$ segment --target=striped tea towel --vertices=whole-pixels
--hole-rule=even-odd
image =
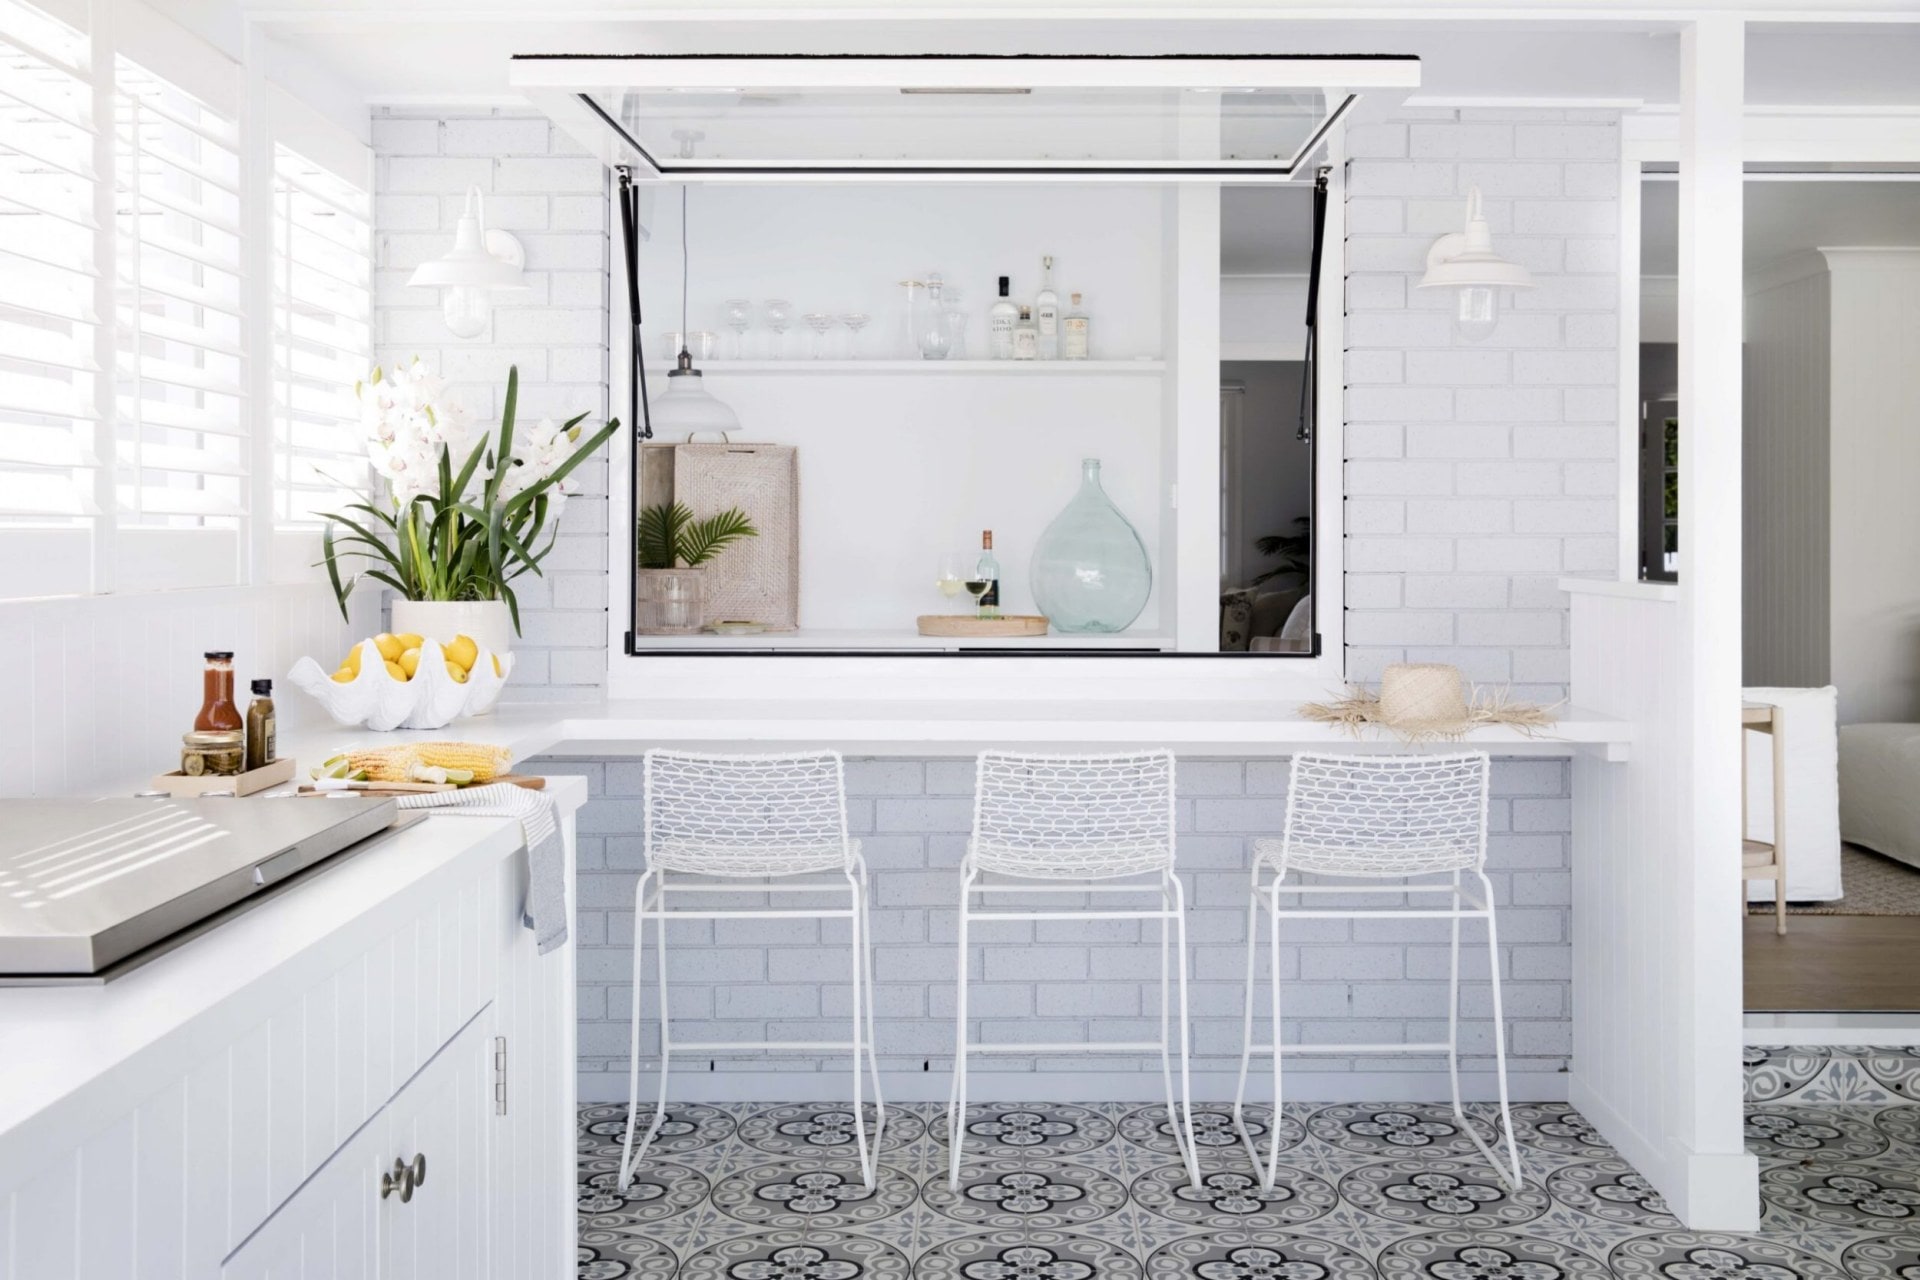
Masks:
[[[520,820],[529,857],[529,885],[524,910],[524,923],[536,933],[538,952],[544,955],[565,942],[568,936],[568,916],[562,847],[554,802],[547,794],[508,784],[473,786],[456,791],[408,794],[397,797],[401,809],[433,808],[474,816],[506,816]]]

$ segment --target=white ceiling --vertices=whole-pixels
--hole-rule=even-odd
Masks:
[[[1765,265],[1799,252],[1824,247],[1920,247],[1920,174],[1913,181],[1750,180],[1745,187],[1745,259],[1749,269]],[[1677,275],[1677,182],[1649,181],[1642,189],[1642,270],[1644,275],[1667,276]]]

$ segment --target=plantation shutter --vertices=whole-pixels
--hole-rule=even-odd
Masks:
[[[216,585],[240,580],[241,526],[247,511],[249,451],[243,368],[238,112],[216,108],[124,55],[116,61],[116,406],[114,478],[121,583],[126,587]]]
[[[371,358],[371,234],[369,193],[282,145],[275,147],[274,348],[275,522],[280,529],[319,529],[318,512],[338,510],[342,503],[356,501],[370,473],[353,385],[368,375]]]
[[[95,128],[86,33],[20,0],[0,0],[0,598],[91,590],[100,394],[95,345],[99,317],[96,307]]]

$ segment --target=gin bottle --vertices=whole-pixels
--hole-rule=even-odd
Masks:
[[[1086,360],[1090,358],[1090,319],[1083,309],[1081,293],[1075,292],[1070,295],[1070,308],[1062,320],[1062,357],[1067,360]]]
[[[1043,283],[1034,300],[1033,312],[1038,338],[1038,359],[1055,360],[1061,358],[1060,312],[1057,295],[1053,289],[1051,280],[1052,256],[1043,256]]]
[[[1017,322],[1013,332],[1013,359],[1017,361],[1034,361],[1038,355],[1038,332],[1029,307],[1020,307]]]
[[[1018,309],[1010,298],[1010,278],[1002,275],[998,280],[999,297],[989,309],[989,358],[1004,360],[1014,358],[1014,331],[1018,316]]]

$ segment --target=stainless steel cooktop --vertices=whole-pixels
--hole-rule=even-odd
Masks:
[[[208,799],[0,800],[0,981],[98,976],[134,955],[271,887],[391,825],[398,809],[391,798]]]

